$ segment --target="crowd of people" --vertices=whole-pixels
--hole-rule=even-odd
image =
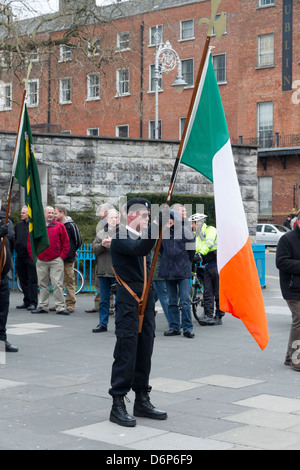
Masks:
[[[98,291],[93,308],[85,311],[99,313],[99,321],[92,333],[107,333],[110,315],[114,314],[116,341],[109,393],[114,398],[109,420],[124,426],[132,426],[136,424],[135,418],[127,413],[124,398],[130,389],[135,390],[134,416],[142,416],[154,419],[167,419],[167,413],[152,406],[149,396],[149,377],[155,332],[155,303],[159,300],[163,309],[168,327],[163,334],[168,337],[180,335],[190,339],[194,338],[190,297],[191,268],[195,255],[200,254],[207,271],[205,286],[203,325],[221,324],[222,313],[218,305],[218,279],[216,263],[217,244],[216,229],[205,224],[206,214],[196,214],[188,220],[184,205],[176,204],[171,211],[168,206],[158,214],[150,224],[151,202],[145,199],[134,198],[123,207],[121,214],[111,205],[103,204],[100,209],[100,220],[92,246],[96,259],[95,273],[98,280]],[[4,224],[6,208],[2,207],[0,214],[0,248],[5,236],[5,245],[0,284],[0,341],[4,341],[7,352],[17,352],[18,348],[7,341],[6,326],[9,307],[9,290],[8,273],[11,268],[12,252],[16,251],[16,267],[23,293],[23,302],[16,309],[25,309],[32,314],[45,314],[52,310],[61,315],[69,315],[74,312],[76,301],[74,286],[74,265],[76,254],[82,243],[80,232],[77,225],[68,215],[65,206],[46,207],[44,213],[50,246],[38,256],[35,265],[32,259],[28,222],[28,209],[25,205],[21,211],[21,220],[14,225],[10,219]],[[140,318],[140,309],[144,297],[153,251],[160,232],[162,235],[159,256],[143,315]],[[53,290],[54,307],[50,307],[50,283]]]

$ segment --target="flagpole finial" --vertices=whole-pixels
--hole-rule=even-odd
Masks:
[[[200,19],[199,24],[204,23],[206,23],[209,27],[208,33],[207,36],[211,37],[213,33],[213,29],[215,29],[215,34],[217,39],[218,39],[223,35],[226,30],[226,16],[224,12],[222,12],[217,20],[216,19],[218,8],[221,2],[221,0],[211,0],[211,19],[205,18]]]
[[[27,75],[26,79],[23,79],[24,85],[24,90],[27,91],[27,87],[31,71],[32,67],[32,61],[31,59],[28,67],[27,74]]]

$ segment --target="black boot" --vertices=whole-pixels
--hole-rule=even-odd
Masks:
[[[134,416],[139,417],[145,417],[158,420],[162,420],[167,419],[167,413],[164,411],[159,410],[153,406],[151,402],[149,397],[148,392],[136,392],[136,397],[134,405],[134,413],[133,411]]]
[[[134,427],[136,424],[136,420],[131,416],[127,413],[126,407],[124,401],[124,396],[119,396],[115,395],[117,396],[113,396],[113,404],[112,409],[110,415],[110,421],[119,425],[129,427]]]

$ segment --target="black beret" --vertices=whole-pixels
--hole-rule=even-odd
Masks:
[[[135,198],[133,198],[127,202],[127,213],[132,206],[135,206],[134,209],[136,211],[140,210],[145,209],[151,210],[151,204],[149,200],[143,198],[137,197]]]

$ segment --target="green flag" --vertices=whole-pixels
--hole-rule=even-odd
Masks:
[[[35,157],[31,129],[27,109],[25,104],[24,104],[20,122],[20,126],[19,133],[17,137],[15,160],[13,167],[13,175],[17,180],[20,186],[24,187],[25,191],[25,201],[28,208],[28,217],[30,238],[33,261],[36,262],[38,255],[49,247],[49,242],[43,208],[39,175]]]

